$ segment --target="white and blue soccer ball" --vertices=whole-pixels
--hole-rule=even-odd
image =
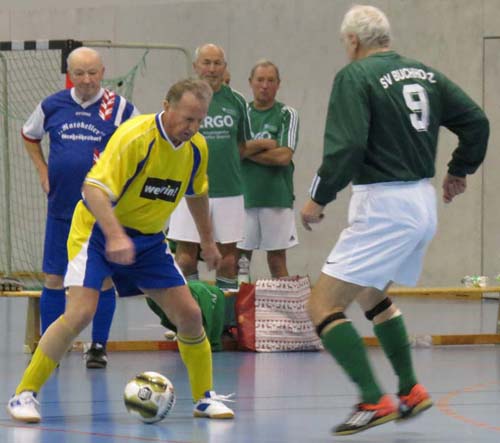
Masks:
[[[127,383],[124,390],[124,402],[128,412],[142,421],[146,423],[154,423],[162,420],[170,413],[174,406],[176,398],[173,385],[169,379],[163,375],[157,372],[147,371],[136,376]]]

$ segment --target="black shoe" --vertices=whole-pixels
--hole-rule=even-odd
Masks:
[[[108,359],[105,348],[102,344],[98,343],[92,343],[91,347],[88,350],[85,354],[86,366],[88,368],[106,368]]]
[[[363,431],[369,428],[397,419],[399,415],[396,407],[388,395],[384,395],[377,404],[371,404],[361,403],[355,406],[353,413],[349,416],[347,420],[332,430],[335,435],[348,435]]]

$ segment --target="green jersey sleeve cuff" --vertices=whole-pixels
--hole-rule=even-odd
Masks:
[[[309,192],[311,199],[316,203],[320,205],[325,206],[336,198],[337,192],[333,191],[331,187],[327,185],[317,173],[313,179]]]

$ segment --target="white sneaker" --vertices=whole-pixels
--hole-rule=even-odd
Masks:
[[[230,398],[235,394],[225,395],[218,395],[213,391],[207,391],[202,399],[198,400],[194,406],[193,414],[195,417],[199,417],[221,419],[230,419],[234,418],[234,412],[223,403],[225,401],[234,402]]]
[[[166,329],[165,333],[164,331],[164,336],[166,340],[171,341],[176,341],[177,339],[177,334],[175,331],[168,329]]]
[[[19,395],[15,395],[8,401],[7,409],[12,418],[16,420],[28,423],[37,423],[41,421],[41,416],[38,410],[39,404],[36,398],[36,394],[31,391],[23,391]]]

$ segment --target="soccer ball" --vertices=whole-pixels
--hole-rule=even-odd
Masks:
[[[166,417],[173,408],[176,399],[173,385],[168,378],[156,372],[148,371],[136,376],[126,384],[124,391],[124,402],[128,412],[146,423],[154,423],[160,421]]]

